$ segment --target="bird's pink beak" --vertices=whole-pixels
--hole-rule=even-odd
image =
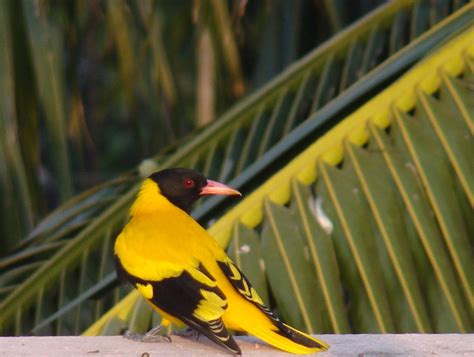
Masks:
[[[207,179],[207,185],[202,188],[200,194],[201,195],[237,195],[241,196],[242,194],[238,191],[230,187],[218,182]]]

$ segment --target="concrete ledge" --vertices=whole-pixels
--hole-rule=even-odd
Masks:
[[[65,336],[63,337],[0,337],[0,356],[131,356],[144,357],[167,356],[229,356],[229,354],[215,346],[208,340],[203,337],[197,341],[176,336],[172,336],[173,343],[144,343],[131,341],[119,336],[81,337]],[[414,334],[388,334],[384,335],[320,335],[322,339],[331,345],[330,351],[317,354],[318,357],[335,356],[434,356],[474,356],[474,334],[432,334],[428,335]],[[238,342],[241,347],[244,356],[289,356],[289,354],[279,351],[265,345],[250,337],[238,337]]]

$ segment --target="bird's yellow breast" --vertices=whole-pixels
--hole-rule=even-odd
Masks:
[[[177,276],[187,267],[197,267],[200,262],[205,263],[222,257],[226,254],[213,238],[189,215],[168,201],[165,197],[161,195],[157,186],[151,180],[147,180],[143,185],[137,199],[131,209],[131,218],[118,237],[115,243],[115,253],[119,258],[125,269],[131,274],[145,280],[160,280],[164,278]]]

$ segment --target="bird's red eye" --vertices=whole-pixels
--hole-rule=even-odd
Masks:
[[[191,188],[195,187],[195,183],[194,180],[190,179],[191,178],[186,178],[183,183],[185,188]]]

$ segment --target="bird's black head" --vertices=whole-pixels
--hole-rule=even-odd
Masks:
[[[225,185],[208,179],[200,173],[194,170],[182,168],[171,168],[162,170],[151,175],[150,178],[157,183],[161,193],[165,197],[176,206],[189,213],[194,202],[204,195],[240,195],[239,192]]]

